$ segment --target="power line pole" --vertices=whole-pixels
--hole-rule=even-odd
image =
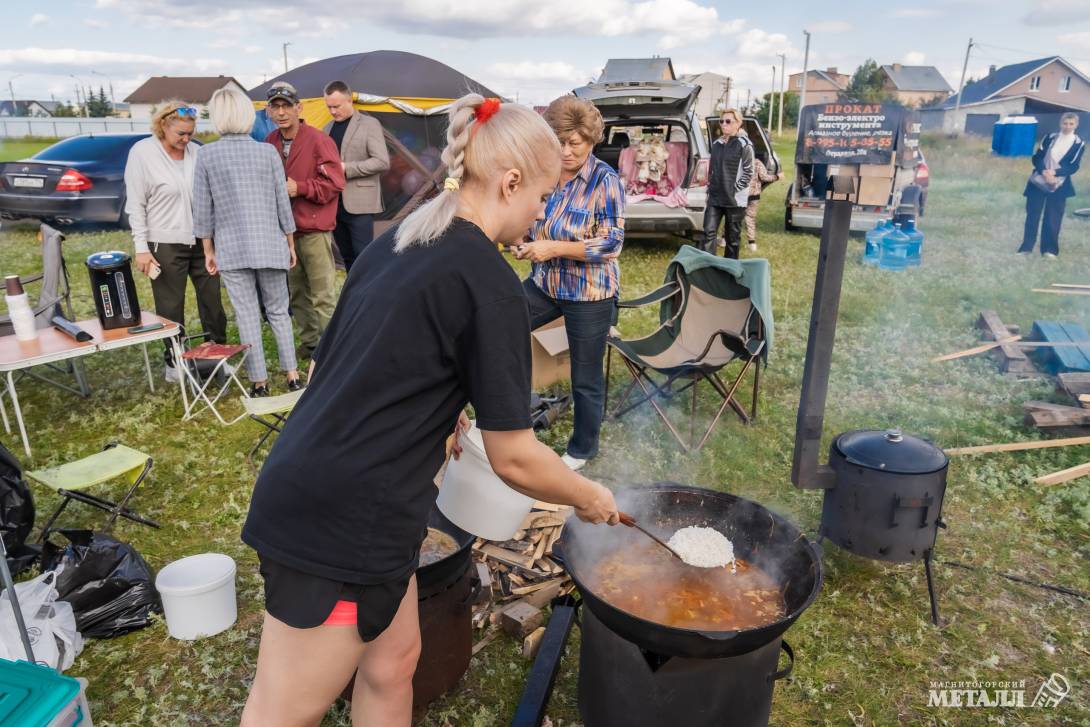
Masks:
[[[967,48],[957,96],[955,106],[955,124],[959,114],[966,74],[971,50],[974,44],[972,38],[970,38]]]
[[[730,100],[730,96],[732,88],[732,77],[727,77],[725,84],[725,89],[723,97],[720,99],[723,104],[723,108],[731,108]]]
[[[769,95],[769,103],[767,125],[770,134],[772,133],[775,107],[775,88],[776,68],[774,64],[772,66],[772,76],[771,91]]]
[[[9,90],[11,97],[12,106],[12,110],[11,115],[16,118],[19,115],[17,106],[16,99],[13,88],[13,81],[20,76],[16,76],[11,78],[8,82]]]
[[[285,73],[287,73],[289,69],[288,64],[287,47],[293,44],[290,42],[286,42],[282,44],[284,65]]]
[[[751,108],[751,95],[752,89],[747,88],[746,105],[745,107],[747,111]]]
[[[778,54],[781,59],[780,88],[780,103],[777,135],[782,137],[783,129],[783,120],[785,100],[785,75],[786,53]]]
[[[804,61],[802,75],[799,105],[800,111],[805,104],[808,70],[808,58],[810,46],[811,35],[809,31],[803,30],[806,39],[805,44]]]

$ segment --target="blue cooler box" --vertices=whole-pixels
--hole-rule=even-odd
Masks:
[[[0,727],[93,727],[84,692],[86,682],[62,675],[47,667],[23,661],[14,662],[0,659]]]

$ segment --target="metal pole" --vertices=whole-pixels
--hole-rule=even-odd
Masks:
[[[783,130],[783,122],[785,99],[785,75],[786,53],[778,54],[781,59],[780,88],[780,101],[778,127],[778,136],[782,136]]]
[[[830,179],[832,188],[825,202],[824,215],[800,399],[797,418],[791,477],[794,484],[801,489],[827,489],[835,485],[835,476],[829,465],[818,463],[831,364],[853,204],[852,200],[854,181],[851,177],[835,176]]]
[[[7,590],[21,640],[29,663],[35,663],[35,658],[28,634],[27,628],[17,598],[13,579],[7,561],[7,552],[1,537],[0,540],[0,578],[2,578],[3,586]]]
[[[804,56],[804,60],[799,100],[799,117],[801,120],[801,112],[805,104],[808,74],[808,58],[810,46],[811,35],[809,31],[802,30],[806,38]],[[790,188],[792,203],[797,202],[798,198],[798,184],[792,184]]]
[[[284,65],[285,73],[287,73],[289,69],[288,64],[287,47],[293,44],[290,42],[286,42],[282,44]]]
[[[13,117],[18,115],[17,105],[12,82],[10,79],[8,83],[12,104],[12,115]]]
[[[774,64],[772,66],[772,80],[771,91],[769,95],[769,108],[768,112],[767,125],[769,133],[773,133],[773,124],[775,105],[775,86],[776,68]]]
[[[956,123],[960,108],[962,96],[970,53],[974,43],[972,38],[970,38],[967,48],[957,95],[955,106],[955,123]]]

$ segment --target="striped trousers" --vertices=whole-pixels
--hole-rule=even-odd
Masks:
[[[251,346],[246,359],[247,375],[251,382],[262,382],[268,379],[262,336],[261,306],[263,302],[268,321],[276,339],[279,363],[282,371],[297,369],[292,324],[289,312],[289,294],[286,270],[266,268],[259,269],[245,268],[233,270],[221,270],[219,274],[222,278],[236,315],[241,342]],[[261,297],[259,302],[258,291],[259,287]]]

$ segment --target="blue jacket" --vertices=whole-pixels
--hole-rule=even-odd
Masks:
[[[1063,183],[1051,194],[1059,194],[1065,198],[1073,197],[1076,193],[1071,180],[1071,176],[1078,172],[1085,150],[1086,144],[1077,134],[1074,142],[1068,151],[1060,161],[1059,165],[1055,172],[1056,176],[1065,178]],[[1039,173],[1044,171],[1046,164],[1046,154],[1060,134],[1054,132],[1044,138],[1039,148],[1032,157],[1034,171]],[[1039,189],[1028,181],[1023,195],[1028,196],[1031,190],[1041,193]]]

